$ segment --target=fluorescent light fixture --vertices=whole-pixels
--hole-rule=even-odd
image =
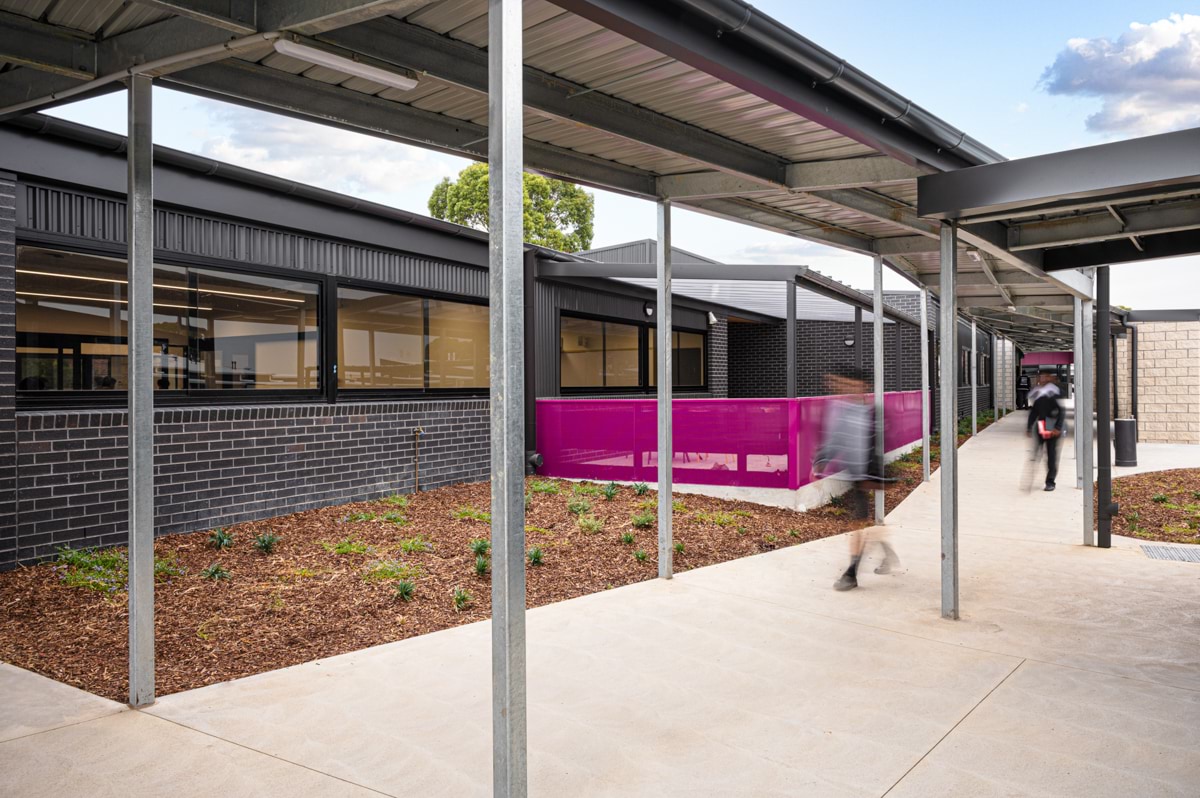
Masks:
[[[418,79],[336,54],[329,51],[286,39],[281,38],[274,41],[274,48],[278,53],[377,83],[403,91],[411,90],[418,85]]]
[[[184,286],[161,284],[152,284],[153,288],[166,290],[187,291],[193,291],[199,293],[283,302],[298,303],[305,303],[304,299],[292,298],[222,290],[209,288],[195,289]],[[127,280],[83,275],[65,274],[18,268],[17,273],[68,279],[72,279],[123,285],[127,285]]]

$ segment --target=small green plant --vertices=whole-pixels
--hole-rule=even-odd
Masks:
[[[601,531],[603,529],[604,523],[602,519],[589,515],[581,515],[577,520],[577,524],[582,531],[586,533],[591,534]]]
[[[569,502],[567,506],[568,512],[576,516],[583,515],[589,512],[592,508],[591,502],[586,499],[577,499]]]
[[[366,522],[375,520],[378,516],[372,512],[358,512],[346,516],[345,521],[348,522]]]
[[[753,513],[748,511],[739,509],[731,510],[732,515],[740,517],[749,518],[754,518]]]
[[[453,515],[454,518],[462,520],[472,520],[486,522],[490,522],[491,518],[490,513],[468,506],[464,506],[458,508]]]
[[[683,555],[685,552],[685,545],[682,541],[678,541],[673,543],[673,549],[676,554]]]
[[[485,576],[490,566],[489,558],[484,554],[481,553],[476,556],[475,561],[475,573],[480,576]]]
[[[525,528],[526,533],[529,534],[535,533],[545,535],[552,535],[553,533],[551,530],[541,527],[531,525],[527,525]]]
[[[590,483],[575,483],[572,488],[573,494],[577,496],[587,496],[598,495],[602,492],[600,487]]]
[[[764,536],[764,542],[769,544],[773,544],[777,543],[778,539],[776,535],[772,534],[768,534]]]
[[[610,482],[604,486],[601,492],[605,500],[611,501],[619,494],[619,487],[615,482]]]
[[[405,515],[397,511],[392,511],[382,515],[381,519],[398,526],[403,526],[409,523]]]
[[[253,541],[253,545],[255,549],[264,554],[271,554],[280,539],[278,535],[270,532],[266,532],[255,537]]]
[[[839,494],[830,497],[829,504],[834,507],[841,507],[845,505],[846,500],[844,496]]]
[[[456,587],[453,592],[453,603],[455,611],[459,612],[469,607],[473,599],[472,595],[465,589]]]
[[[656,498],[641,500],[637,505],[638,508],[645,511],[657,511],[658,503]]]
[[[1191,497],[1195,500],[1200,500],[1200,490],[1193,490],[1191,493]]]
[[[652,527],[655,523],[655,515],[650,512],[644,512],[636,514],[631,517],[631,524],[636,528],[647,528]]]
[[[203,578],[213,581],[226,580],[231,578],[231,574],[219,563],[214,563],[202,570],[201,574]]]
[[[625,544],[633,544],[635,540],[634,534],[629,532],[625,532],[620,535],[620,541]]]
[[[644,550],[638,549],[640,550],[635,551],[633,557],[639,562],[646,562],[648,555]]]
[[[323,542],[320,544],[326,551],[337,555],[358,554],[365,554],[370,551],[370,547],[366,544],[360,541],[349,538],[346,538],[335,543]]]
[[[528,560],[531,566],[537,566],[542,564],[544,557],[543,551],[540,547],[536,546],[530,549],[527,553]]]
[[[531,493],[556,494],[560,494],[560,487],[558,483],[552,480],[533,480],[530,484]]]
[[[789,537],[796,538],[801,537],[801,532],[796,529],[789,529],[787,533]]]
[[[702,512],[697,512],[694,517],[699,521],[723,527],[727,526],[731,526],[736,523],[734,514],[723,512],[708,513]]]
[[[396,494],[386,497],[383,501],[390,505],[402,509],[406,509],[409,503],[409,499],[406,495]]]
[[[396,597],[405,602],[412,601],[415,591],[415,585],[411,580],[401,579],[395,583],[394,588]]]
[[[532,508],[532,493],[526,492],[524,498],[524,508],[527,512]]]
[[[208,537],[208,541],[211,546],[219,550],[229,548],[233,545],[233,534],[223,528],[219,528],[212,531]]]
[[[421,574],[420,566],[404,563],[398,560],[380,560],[369,565],[363,575],[364,581],[383,581],[412,580],[418,578]]]
[[[58,550],[53,570],[65,586],[77,587],[111,593],[127,589],[128,562],[125,552],[92,548],[74,550],[63,547]],[[182,575],[183,571],[172,557],[168,559],[156,558],[154,562],[155,581],[162,581],[172,576]]]
[[[1162,493],[1153,495],[1151,500],[1156,503],[1163,504],[1168,501],[1168,496]]]
[[[490,552],[491,545],[489,540],[480,538],[471,540],[469,544],[471,551],[478,556],[481,555],[486,555]]]
[[[434,547],[432,543],[422,535],[419,535],[414,537],[401,540],[399,544],[402,551],[409,554],[427,552],[432,551]]]
[[[642,482],[638,482],[633,484],[632,488],[636,495],[641,496],[646,495],[650,489],[646,483]]]

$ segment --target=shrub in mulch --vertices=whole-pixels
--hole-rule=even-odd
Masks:
[[[1167,471],[1151,472],[1122,477],[1113,480],[1113,498],[1119,505],[1120,513],[1112,519],[1112,533],[1146,540],[1179,543],[1200,544],[1200,469],[1177,469]]]
[[[417,494],[323,508],[213,530],[160,537],[155,543],[157,688],[160,696],[489,618],[490,614],[490,488],[488,482],[447,486]],[[127,693],[127,565],[123,548],[64,554],[54,561],[0,574],[0,659],[118,701]],[[527,483],[526,552],[527,604],[534,607],[652,578],[657,574],[657,494],[647,486],[615,486],[532,478]],[[863,526],[840,501],[802,513],[749,503],[677,493],[673,515],[676,570],[683,571],[838,534]],[[896,482],[887,492],[886,509],[892,510],[921,482],[920,449],[888,466]],[[939,451],[935,445],[930,451],[935,468]]]

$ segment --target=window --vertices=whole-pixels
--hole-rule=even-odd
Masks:
[[[672,382],[674,388],[697,388],[705,386],[705,335],[700,333],[673,331],[672,369]],[[648,334],[649,368],[650,376],[649,385],[657,386],[656,329],[650,328]]]
[[[153,324],[155,389],[180,392],[229,389],[317,390],[320,384],[318,354],[318,285],[304,281],[156,264],[154,268],[154,303]],[[125,260],[21,246],[18,250],[16,297],[17,333],[17,383],[20,391],[87,391],[128,389],[127,269]]]
[[[958,367],[958,386],[963,387],[969,387],[971,383],[970,365],[971,359],[969,348],[960,348],[960,353]]]
[[[655,385],[655,328],[645,325],[595,320],[564,315],[560,319],[560,387],[564,389],[623,389],[629,391],[646,391]],[[673,331],[673,383],[676,388],[702,389],[705,384],[705,333]]]
[[[991,365],[992,361],[990,355],[980,353],[978,356],[979,361],[978,374],[978,384],[981,386],[990,386],[991,382]]]
[[[338,289],[338,387],[344,389],[475,390],[488,388],[490,363],[488,306],[417,297],[340,285]]]

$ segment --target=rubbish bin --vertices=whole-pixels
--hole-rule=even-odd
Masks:
[[[1137,431],[1136,426],[1136,419],[1118,419],[1114,421],[1115,431],[1115,465],[1125,467],[1137,465],[1136,446]]]

